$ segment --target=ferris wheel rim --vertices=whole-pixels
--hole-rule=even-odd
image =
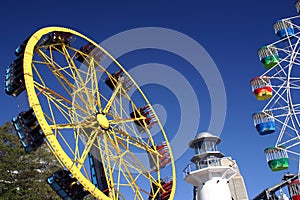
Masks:
[[[74,166],[72,161],[64,151],[55,137],[53,133],[53,129],[50,128],[48,123],[43,114],[43,110],[40,104],[36,93],[34,87],[33,80],[32,61],[34,52],[34,48],[42,36],[54,31],[59,31],[71,33],[74,35],[79,36],[87,41],[88,41],[102,50],[123,70],[126,75],[130,77],[128,73],[107,51],[93,41],[87,37],[78,32],[68,28],[58,27],[47,27],[39,30],[32,35],[28,41],[25,49],[24,56],[24,76],[26,89],[28,96],[30,107],[32,107],[36,115],[36,117],[44,133],[51,150],[55,155],[55,156],[61,160],[66,168],[68,168],[73,175],[77,180],[83,184],[84,188],[88,190],[92,195],[99,199],[111,199],[102,192],[92,184],[90,182],[87,178],[83,176],[79,170]],[[170,195],[170,199],[173,199],[174,197],[176,185],[176,177],[174,159],[172,155],[172,151],[170,150],[172,171],[173,184],[172,191]],[[153,111],[151,104],[142,91],[137,85],[131,77],[131,79],[137,87],[136,87],[143,96],[146,102],[150,107]],[[168,140],[160,122],[158,120],[158,124],[163,133],[163,135],[168,146],[171,149]],[[154,116],[158,119],[156,113],[154,111]]]

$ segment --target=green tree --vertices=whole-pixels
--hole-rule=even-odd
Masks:
[[[52,173],[59,169],[58,163],[45,145],[43,145],[36,151],[29,154],[25,153],[11,124],[12,123],[7,123],[0,127],[0,199],[14,200],[17,199],[28,199],[32,200],[45,199],[60,199],[56,193],[52,189],[44,180],[52,174]]]
[[[48,177],[60,168],[58,162],[45,144],[43,145],[34,152],[28,153],[25,152],[11,123],[6,123],[2,126],[0,126],[0,200],[46,200],[59,200],[60,198],[45,181]],[[88,200],[92,200],[94,199],[90,194],[83,199]]]

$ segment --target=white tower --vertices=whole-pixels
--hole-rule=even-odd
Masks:
[[[217,146],[220,142],[220,138],[211,134],[207,132],[202,132],[197,135],[194,140],[189,143],[189,146],[195,150],[195,154],[191,160],[192,162],[185,168],[184,173],[184,180],[194,186],[194,200],[232,200],[230,190],[228,184],[229,180],[237,173],[230,165],[226,166],[222,165],[221,160],[226,159],[222,153],[217,150]]]

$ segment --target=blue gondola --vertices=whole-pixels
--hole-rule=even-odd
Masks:
[[[46,181],[57,194],[64,200],[82,200],[85,196],[89,194],[89,192],[84,190],[82,185],[73,177],[71,177],[71,173],[67,170],[61,169],[56,172],[46,179]]]
[[[15,116],[12,120],[13,125],[21,143],[27,153],[34,151],[43,144],[44,140],[44,135],[38,122],[35,116],[32,108],[31,107],[28,111],[22,112],[16,117]]]
[[[24,53],[25,49],[26,46],[31,36],[29,37],[25,40],[24,40],[22,44],[17,47],[15,51],[15,55],[18,57]]]
[[[273,26],[273,27],[275,31],[275,32],[280,39],[282,39],[287,37],[292,36],[295,34],[294,29],[290,20],[278,20]]]
[[[35,150],[34,146],[33,146],[29,140],[29,139],[28,137],[24,137],[24,138],[20,140],[21,143],[26,153],[29,153]]]
[[[20,140],[24,139],[26,135],[26,133],[23,128],[21,124],[19,123],[18,116],[16,118],[15,116],[12,120],[13,125],[15,129]]]
[[[254,113],[252,116],[256,129],[260,135],[265,135],[274,133],[276,129],[275,126],[275,121],[273,115],[274,114],[270,111],[264,111],[266,112],[262,112]]]
[[[264,135],[274,133],[275,131],[275,123],[273,122],[266,122],[262,123],[258,124],[257,123],[256,128],[260,135]]]
[[[23,69],[23,55],[21,55],[8,66],[6,70],[5,81],[5,90],[6,94],[11,95],[16,97],[17,96],[23,91],[25,90],[24,78]]]
[[[11,72],[11,67],[7,67],[6,71],[5,80],[8,80],[10,76]]]

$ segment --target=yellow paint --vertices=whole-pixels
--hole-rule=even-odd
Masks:
[[[61,126],[56,124],[50,125],[48,123],[49,119],[45,117],[43,109],[39,101],[36,91],[32,68],[33,68],[32,59],[36,52],[36,46],[41,38],[51,32],[55,31],[68,32],[83,39],[97,47],[113,61],[119,68],[123,70],[124,74],[130,78],[132,83],[133,83],[153,112],[156,119],[158,118],[147,98],[142,91],[119,62],[112,57],[108,52],[96,43],[85,36],[71,29],[60,27],[47,27],[39,30],[32,35],[27,44],[25,50],[23,63],[25,84],[29,102],[35,113],[38,121],[44,133],[50,149],[63,166],[69,170],[74,176],[95,198],[103,200],[113,200],[115,197],[108,197],[94,185],[92,183],[84,174],[83,176],[81,169],[74,163],[73,158],[70,158],[63,149],[56,135],[55,130],[62,129],[69,129],[73,127],[73,124],[65,124]],[[172,174],[173,184],[171,193],[169,199],[170,200],[174,198],[176,186],[176,173],[173,155],[171,151],[170,151]],[[106,116],[102,114],[97,114],[97,121],[102,128],[108,129],[110,124]],[[169,149],[171,150],[167,137],[159,120],[158,121],[158,125]],[[105,170],[110,172],[110,177],[113,178],[112,167],[109,161],[110,157],[107,157],[108,161],[108,165]],[[113,103],[109,102],[104,109],[104,113],[108,112]],[[123,170],[119,165],[121,173],[130,172],[127,165]],[[104,149],[109,156],[111,154],[108,146]],[[112,179],[107,182],[111,184],[110,186],[114,187],[114,180]],[[153,138],[150,135],[149,144],[154,144]],[[134,182],[134,177],[129,176],[130,181]],[[133,188],[138,189],[138,185],[134,185]],[[111,99],[115,98],[116,94],[114,94]],[[102,102],[97,102],[100,107]],[[106,146],[108,141],[103,141]],[[127,164],[120,158],[124,165]],[[158,176],[160,179],[160,172],[158,171]],[[149,175],[149,180],[153,178]],[[141,175],[146,176],[142,172]],[[136,194],[140,193],[138,190]],[[109,189],[113,191],[113,188]],[[118,192],[116,189],[115,193]],[[101,154],[103,160],[103,155]]]
[[[271,92],[267,90],[263,90],[261,91],[256,95],[256,99],[259,100],[266,100],[271,98],[272,96],[272,92]]]
[[[100,126],[104,129],[108,129],[109,127],[109,122],[106,116],[102,114],[97,114],[97,120]]]

